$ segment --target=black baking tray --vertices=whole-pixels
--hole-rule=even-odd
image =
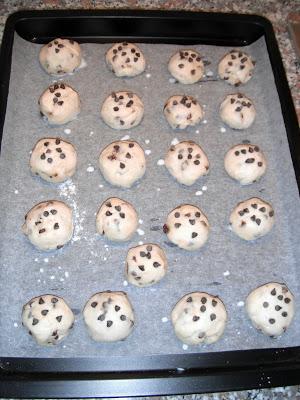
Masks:
[[[118,397],[197,393],[235,390],[300,384],[300,346],[287,348],[264,349],[197,354],[133,357],[129,356],[107,358],[104,363],[96,358],[5,358],[0,356],[0,397],[35,398]],[[171,11],[142,11],[120,10],[91,11],[77,10],[60,10],[58,11],[22,11],[11,15],[8,19],[5,27],[0,56],[0,137],[1,139],[5,116],[11,65],[11,58],[14,34],[16,32],[24,39],[38,43],[45,43],[56,37],[72,38],[80,42],[103,42],[127,41],[155,43],[204,44],[240,47],[251,44],[261,37],[265,38],[279,97],[298,186],[300,191],[300,144],[299,127],[278,47],[271,23],[263,17],[252,15]]]

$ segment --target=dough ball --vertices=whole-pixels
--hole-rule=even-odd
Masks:
[[[223,57],[219,63],[218,70],[219,76],[230,84],[236,86],[244,84],[250,80],[252,76],[255,63],[248,54],[239,50],[232,50]]]
[[[22,315],[22,324],[40,345],[55,345],[62,341],[68,334],[74,323],[74,314],[63,298],[55,295],[45,294],[31,299],[28,303],[23,306]]]
[[[190,49],[187,49],[176,52],[169,61],[168,69],[172,76],[177,79],[180,83],[185,84],[192,84],[197,82],[203,77],[204,71],[204,64],[199,53],[194,50]]]
[[[67,39],[63,39],[57,38],[42,47],[39,54],[39,60],[41,65],[46,72],[51,75],[61,75],[74,72],[74,70],[80,66],[82,58],[80,45],[76,41]]]
[[[113,241],[126,241],[130,239],[134,234],[138,226],[138,216],[136,211],[132,205],[124,200],[118,198],[112,197],[103,202],[97,214],[96,219],[96,225],[98,233]]]
[[[144,106],[140,98],[135,94],[131,92],[121,91],[119,92],[114,92],[109,96],[107,97],[102,106],[101,111],[101,115],[105,123],[112,128],[120,130],[128,129],[132,128],[136,126],[141,122],[144,112]]]
[[[168,215],[166,223],[163,227],[164,233],[166,233],[169,240],[177,246],[186,250],[197,250],[205,244],[208,238],[210,228],[208,220],[202,211],[196,206],[188,204],[183,204],[171,211]]]
[[[195,143],[191,141],[184,141],[174,145],[172,145],[167,154],[165,158],[165,165],[168,170],[173,177],[180,183],[188,186],[192,185],[202,176],[208,174],[209,170],[209,162],[207,157],[203,150]]]
[[[144,151],[137,142],[131,141],[116,141],[104,148],[100,154],[99,161],[99,165],[101,172],[106,180],[113,185],[126,188],[130,188],[136,181],[143,177],[146,169],[146,163]]]
[[[129,282],[136,286],[142,287],[149,286],[158,282],[164,277],[167,271],[167,260],[164,252],[157,244],[148,243],[129,249],[127,254],[126,263],[126,275]]]
[[[78,93],[74,89],[68,85],[64,83],[55,83],[50,86],[43,93],[40,97],[39,102],[40,110],[41,114],[45,116],[50,124],[57,125],[61,125],[66,123],[76,118],[76,117],[80,112],[80,101]]]
[[[246,302],[246,309],[249,317],[255,327],[266,335],[273,337],[277,337],[284,333],[292,321],[294,314],[294,297],[285,284],[270,282],[259,287],[252,291],[248,296]]]
[[[84,320],[91,338],[96,341],[105,342],[111,342],[123,340],[132,332],[134,324],[134,312],[126,293],[122,292],[116,292],[106,291],[97,293],[90,298],[84,307],[83,314]]]
[[[199,123],[203,118],[204,114],[201,106],[195,98],[191,96],[183,95],[176,95],[170,97],[167,101],[164,107],[164,114],[168,122],[173,129],[184,129],[189,126],[193,126]]]
[[[233,231],[235,233],[241,238],[247,240],[253,240],[261,237],[267,234],[272,228],[274,224],[274,211],[271,205],[263,200],[259,198],[251,198],[247,200],[239,203],[238,203],[232,212],[230,216],[230,224]]]
[[[216,342],[223,334],[227,320],[227,314],[226,309],[222,301],[217,297],[204,292],[193,292],[182,297],[175,306],[172,311],[171,317],[176,336],[183,342],[187,344],[194,345],[202,343],[210,344]]]
[[[77,161],[77,154],[74,146],[70,143],[59,138],[41,138],[35,145],[32,151],[30,159],[30,167],[32,173],[39,176],[46,181],[55,183],[62,182],[73,176],[75,172]]]
[[[142,73],[145,69],[146,64],[144,56],[140,49],[135,44],[131,43],[124,42],[115,44],[106,52],[106,62],[110,70],[118,77],[133,77],[138,75]]]
[[[34,246],[41,250],[49,250],[62,248],[71,238],[73,233],[73,229],[72,212],[71,208],[61,201],[54,200],[52,201],[48,201],[42,202],[36,205],[31,209],[28,212],[25,216],[25,221],[22,227],[23,232]]]
[[[238,181],[242,185],[247,185],[257,181],[263,176],[266,170],[267,163],[265,157],[263,153],[257,145],[251,144],[239,144],[234,146],[226,153],[224,161],[224,165],[225,169],[229,176]]]
[[[223,121],[230,127],[234,129],[246,129],[250,127],[253,123],[255,119],[256,113],[252,100],[251,100],[241,93],[237,93],[228,95],[221,104],[220,109],[220,116]]]

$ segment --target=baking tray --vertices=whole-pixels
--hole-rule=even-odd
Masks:
[[[129,396],[204,392],[295,384],[300,382],[300,347],[272,349],[145,357],[115,357],[107,359],[104,366],[95,358],[68,358],[58,359],[0,358],[0,394],[4,397],[94,397]],[[13,40],[15,31],[24,39],[37,43],[45,43],[56,37],[63,36],[86,42],[111,42],[125,40],[139,42],[189,44],[206,44],[226,46],[244,46],[252,43],[261,37],[265,38],[279,96],[298,185],[300,178],[300,153],[298,124],[275,38],[271,25],[266,19],[255,16],[204,13],[125,11],[62,11],[20,12],[9,17],[4,34],[0,59],[0,80],[1,99],[0,104],[1,132],[4,123],[7,94],[8,94]]]

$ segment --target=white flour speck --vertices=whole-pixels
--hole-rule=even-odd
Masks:
[[[42,268],[40,268],[40,272],[43,273],[44,271],[44,269]]]
[[[145,243],[143,241],[139,241],[138,243],[139,245],[143,245]]]
[[[65,182],[59,185],[59,191],[60,196],[67,197],[71,196],[76,194],[76,187],[72,180],[70,179]]]
[[[202,107],[205,108],[208,106],[206,104],[202,104]]]
[[[49,259],[48,258],[44,258],[44,262],[47,263],[49,262]]]
[[[69,276],[69,272],[67,271],[65,271],[65,274],[64,274],[67,279]]]
[[[237,335],[240,335],[240,331],[237,331]]]
[[[53,275],[49,277],[51,278],[49,279],[54,280],[55,278],[55,276]]]
[[[206,191],[207,190],[207,186],[204,185],[202,188],[202,191]]]
[[[99,188],[102,188],[105,187],[101,184],[99,184]]]
[[[203,124],[207,124],[207,120],[206,119],[202,121]]]
[[[163,321],[161,322],[165,322],[163,323],[168,322],[168,318],[167,317],[163,317],[161,320]]]
[[[196,130],[195,133],[198,134],[201,132],[198,130]]]
[[[64,278],[61,278],[59,279],[61,283],[62,282],[64,281]]]
[[[30,150],[29,152],[30,156],[32,154],[32,150]]]
[[[146,78],[150,78],[151,76],[150,72],[149,74],[148,72],[146,75]]]
[[[238,307],[243,307],[244,305],[244,301],[239,301],[237,304]]]
[[[162,189],[158,188],[155,190],[159,191]]]
[[[65,129],[64,130],[65,135],[66,134],[70,134],[71,133],[71,129],[67,128]]]
[[[36,281],[39,283],[42,281],[39,279]],[[45,282],[46,281],[42,282],[45,283]]]
[[[13,325],[14,327],[18,327],[18,325],[15,321]]]
[[[86,67],[87,65],[87,63],[83,57],[81,60],[81,62],[78,68],[76,69],[81,69]]]
[[[126,140],[130,139],[130,136],[128,135],[123,136],[120,140]]]
[[[20,193],[19,192],[17,189],[13,192],[16,194]]]
[[[200,190],[196,192],[195,195],[198,196],[202,195],[204,193]]]
[[[145,141],[145,144],[149,144],[150,142],[149,138],[148,140],[147,138]]]
[[[103,260],[106,261],[107,259],[107,257],[103,257]]]
[[[95,132],[91,131],[90,132],[89,136],[92,136],[94,133]]]
[[[225,276],[229,276],[230,274],[230,272],[228,270],[224,272],[223,275]]]
[[[138,224],[143,224],[143,220],[141,219],[140,218],[138,222],[140,223]]]
[[[179,141],[176,137],[174,138],[173,138],[172,142],[171,140],[171,145],[175,145],[179,143]]]
[[[221,127],[220,130],[222,133],[226,132],[226,129],[223,127]]]
[[[169,82],[171,83],[175,83],[176,81],[177,80],[173,78],[169,78]]]
[[[123,286],[128,286],[128,283],[125,279],[123,282]]]
[[[94,167],[93,166],[89,166],[87,169],[87,172],[94,172]]]
[[[145,152],[146,155],[150,155],[151,154],[151,150],[150,149],[146,149]]]
[[[184,344],[183,343],[182,348],[183,350],[187,350],[188,349],[188,345]]]
[[[34,261],[37,262],[39,261],[38,258],[35,258]]]
[[[206,72],[206,76],[210,77],[214,75],[214,73],[213,72],[209,70],[209,71]]]
[[[157,165],[161,166],[165,164],[164,160],[163,159],[159,159],[157,162]]]
[[[142,229],[138,228],[137,231],[140,236],[144,235],[145,233]]]
[[[61,270],[62,269],[61,266],[58,266],[58,269]]]

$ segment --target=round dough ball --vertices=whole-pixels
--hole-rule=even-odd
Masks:
[[[55,183],[62,182],[73,176],[75,172],[77,161],[77,152],[72,144],[57,137],[58,138],[43,138],[38,141],[32,151],[30,159],[30,168],[32,173],[39,176],[46,181]]]
[[[234,129],[246,129],[250,127],[253,123],[255,119],[256,113],[252,100],[251,100],[241,93],[237,93],[228,95],[221,104],[220,109],[220,116],[223,121],[230,127]]]
[[[51,75],[60,75],[74,72],[74,70],[80,66],[82,58],[80,45],[75,41],[73,40],[57,38],[42,47],[39,54],[39,60],[41,65],[46,72]]]
[[[164,277],[167,271],[167,260],[164,252],[160,246],[151,243],[147,243],[130,249],[127,254],[126,263],[126,274],[128,281],[132,284],[136,286],[141,287],[149,286],[158,282]]]
[[[197,82],[203,77],[204,71],[204,64],[199,53],[194,50],[190,49],[185,49],[175,53],[170,59],[168,65],[168,69],[172,76],[177,79],[180,83],[185,84],[192,84]]]
[[[96,341],[107,342],[111,342],[123,340],[132,332],[134,324],[134,312],[126,293],[122,292],[116,292],[106,291],[97,293],[90,298],[84,307],[83,314],[84,320],[91,338]]]
[[[219,63],[218,70],[219,75],[221,79],[223,79],[230,84],[236,86],[236,87],[249,81],[252,76],[255,63],[248,54],[239,50],[232,50],[223,57]]]
[[[138,46],[132,43],[123,42],[114,44],[106,53],[106,62],[110,70],[118,77],[133,77],[138,75],[142,73],[145,69],[146,64],[144,56]]]
[[[22,324],[40,345],[55,345],[62,341],[68,334],[74,323],[74,314],[63,298],[55,295],[45,294],[31,299],[28,303],[23,306],[22,315]]]
[[[113,241],[126,241],[130,239],[134,234],[138,226],[138,216],[136,211],[132,205],[124,200],[117,198],[113,197],[104,201],[101,206],[97,214],[96,219],[96,225],[98,233]]]
[[[101,172],[106,180],[113,185],[126,188],[130,188],[136,181],[143,177],[146,169],[146,163],[144,151],[136,141],[123,141],[117,141],[110,144],[103,149],[99,157],[99,165]]]
[[[206,155],[199,145],[191,141],[184,141],[174,145],[172,145],[167,154],[165,158],[165,165],[168,170],[173,177],[180,183],[188,186],[192,185],[202,176],[208,174],[209,170],[209,163],[208,159]]]
[[[184,129],[189,126],[193,126],[197,124],[202,120],[204,115],[202,107],[194,97],[186,95],[174,95],[169,98],[166,103],[164,107],[164,114],[170,126],[174,129]]]
[[[277,337],[284,333],[292,321],[294,314],[294,297],[285,284],[270,282],[259,287],[252,291],[248,296],[246,300],[246,309],[249,317],[255,327],[266,335],[273,337]]]
[[[217,297],[204,292],[195,292],[184,295],[173,308],[171,316],[172,322],[176,336],[183,342],[187,344],[194,345],[202,343],[210,344],[216,342],[223,334],[227,320],[227,314],[226,309],[222,301]]]
[[[29,210],[25,217],[25,221],[22,227],[23,232],[34,246],[41,250],[49,250],[62,248],[71,238],[73,233],[73,227],[72,212],[71,208],[61,201],[53,200],[49,201],[46,201],[39,203]]]
[[[107,97],[103,104],[100,112],[103,119],[106,124],[112,128],[120,130],[129,129],[134,127],[138,125],[141,121],[143,117],[144,111],[144,106],[140,98],[135,94],[131,92],[121,91],[119,92],[114,92]]]
[[[267,163],[265,157],[263,153],[257,145],[251,144],[239,144],[232,147],[226,154],[224,160],[224,165],[225,169],[229,176],[238,181],[242,185],[247,185],[257,181],[263,176],[266,170]]]
[[[179,247],[190,251],[198,249],[204,245],[208,239],[210,227],[207,219],[203,212],[196,206],[188,204],[183,204],[171,211],[168,215],[166,223],[163,227],[163,231],[167,234],[168,239]]]
[[[50,124],[57,125],[61,125],[71,121],[80,113],[80,101],[78,93],[70,86],[64,83],[55,83],[50,86],[42,94],[39,99],[39,105],[41,114],[45,116]]]
[[[235,233],[241,238],[247,240],[253,240],[261,237],[267,234],[272,228],[274,224],[274,211],[271,205],[263,200],[259,198],[251,198],[237,204],[230,216],[230,224],[233,231]]]

